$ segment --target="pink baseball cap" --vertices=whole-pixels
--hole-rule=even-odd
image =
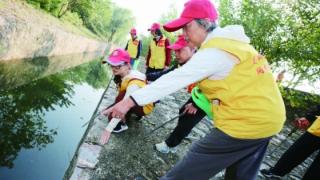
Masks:
[[[151,28],[148,29],[148,31],[153,31],[157,29],[160,29],[161,27],[162,26],[158,23],[153,23],[151,27]]]
[[[130,31],[130,34],[135,34],[136,35],[137,34],[137,30],[134,28],[133,27]]]
[[[217,10],[213,4],[208,0],[190,0],[184,4],[184,9],[179,18],[171,21],[167,23],[164,25],[164,29],[169,32],[172,32],[177,30],[183,27],[194,19],[206,19],[206,18],[212,21],[214,21],[218,19],[218,14]]]
[[[126,63],[130,63],[130,56],[128,52],[120,48],[118,48],[114,50],[109,56],[106,62],[111,65],[116,66]],[[105,63],[104,61],[103,63]]]
[[[179,35],[177,41],[173,44],[167,47],[170,49],[174,50],[178,50],[183,48],[188,45],[188,43],[183,35]]]

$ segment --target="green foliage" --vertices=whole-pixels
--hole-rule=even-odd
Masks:
[[[152,36],[150,35],[146,36],[144,35],[140,35],[140,37],[142,44],[141,56],[146,57],[149,49],[149,45],[152,40]]]
[[[301,0],[294,3],[289,4],[288,16],[286,20],[281,27],[287,31],[281,35],[287,38],[281,41],[281,43],[286,45],[279,48],[281,54],[288,62],[290,70],[294,75],[293,80],[290,87],[294,87],[304,80],[308,80],[310,82],[314,82],[319,79],[320,65],[319,56],[320,58],[320,46],[319,42],[320,36],[320,15],[319,11],[320,5],[318,1],[314,0]]]
[[[0,115],[1,122],[0,123],[0,134],[2,138],[0,140],[1,149],[0,156],[0,165],[12,168],[15,159],[22,148],[28,149],[32,148],[36,148],[40,149],[46,147],[46,145],[54,141],[53,137],[58,132],[54,129],[49,130],[43,118],[43,114],[45,110],[53,110],[55,104],[68,107],[71,103],[67,98],[72,92],[71,86],[57,77],[49,77],[51,78],[42,79],[20,87],[7,91],[0,91],[0,106],[1,110]]]
[[[274,67],[284,64],[288,66],[287,72],[294,74],[292,85],[293,88],[304,80],[314,81],[318,79],[318,73],[320,70],[320,62],[318,59],[320,56],[320,46],[317,42],[320,38],[320,17],[319,10],[320,6],[317,0],[301,0],[291,1],[269,0],[244,0],[238,5],[235,0],[222,0],[219,8],[221,16],[220,21],[222,26],[229,24],[242,24],[244,27],[247,34],[251,39],[253,44],[259,52],[265,55]]]
[[[306,112],[310,112],[310,110],[316,107],[320,102],[320,96],[318,95],[308,93],[292,89],[281,87],[280,86],[280,90],[284,100],[286,108],[287,114],[287,119],[292,120],[296,118],[297,117],[301,117],[305,116]]]
[[[100,1],[97,1],[93,3],[93,6],[96,12],[92,13],[87,22],[86,25],[89,29],[101,37],[104,37],[104,32],[108,30],[109,29],[107,29],[111,19],[112,14],[112,10],[113,11],[111,6],[109,0],[104,0]]]
[[[273,43],[278,37],[276,33],[279,24],[281,20],[281,16],[282,12],[272,7],[272,3],[264,1],[252,0],[243,0],[241,4],[237,4],[232,0],[222,0],[221,5],[219,10],[221,15],[220,23],[222,27],[223,26],[231,24],[240,24],[244,26],[246,34],[251,38],[251,42],[259,52],[267,56],[268,60],[272,62],[280,60],[275,57],[273,52],[275,44]]]
[[[162,25],[178,17],[178,13],[176,8],[172,5],[169,9],[168,12],[167,12],[163,14],[162,15],[159,21]],[[164,30],[162,30],[163,33],[165,37],[167,37],[169,39],[170,43],[174,43],[176,40],[179,33],[181,33],[180,31],[176,32],[170,33]]]
[[[71,23],[81,28],[83,25],[91,31],[98,35],[100,38],[105,40],[109,42],[116,42],[120,43],[125,40],[129,29],[135,24],[135,20],[130,10],[118,7],[109,0],[47,0],[25,0],[29,3],[37,7],[42,9],[55,16]]]
[[[60,11],[60,14],[57,16],[60,17],[64,14],[62,13],[69,11],[77,13],[81,18],[86,26],[89,22],[89,20],[91,15],[94,11],[94,9],[93,4],[91,0],[66,0],[65,4],[64,5],[65,11]]]
[[[125,38],[129,31],[131,27],[133,27],[135,24],[135,19],[132,14],[128,9],[121,8],[113,5],[112,7],[113,11],[112,13],[111,20],[107,27],[103,33],[103,36],[106,37],[108,42],[118,42]]]
[[[241,2],[234,0],[222,0],[219,8],[220,14],[220,24],[223,26],[231,24],[239,24],[243,25],[247,34],[251,39],[251,43],[255,46],[258,51],[266,56],[274,70],[278,70],[285,67],[287,72],[292,75],[292,79],[288,83],[286,87],[293,88],[300,84],[305,80],[312,82],[319,80],[320,64],[319,58],[320,56],[320,45],[318,42],[320,38],[320,12],[319,14],[320,5],[317,0],[299,0],[291,1],[269,0],[244,0]],[[306,99],[300,97],[300,94],[282,91],[284,98],[293,106],[305,106]]]
[[[33,5],[38,8],[40,8],[54,15],[56,15],[58,11],[58,10],[60,7],[63,0],[25,0],[29,3]]]
[[[66,12],[64,16],[61,19],[65,21],[67,21],[71,23],[76,26],[81,26],[83,25],[83,21],[82,20],[77,13],[67,12]]]
[[[96,89],[101,88],[105,88],[107,84],[111,77],[110,70],[107,69],[105,65],[101,63],[101,58],[92,61],[88,63],[70,69],[65,72],[64,73],[64,78],[68,78],[71,82],[79,84],[84,82],[90,85],[94,88]]]

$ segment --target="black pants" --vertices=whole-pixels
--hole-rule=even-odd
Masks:
[[[181,108],[179,111],[179,115],[180,114],[185,110],[185,105],[189,103],[193,103],[195,108],[197,108],[197,112],[194,114],[189,114],[187,113],[180,117],[178,121],[178,123],[174,130],[170,135],[165,141],[168,146],[170,147],[174,147],[181,143],[182,140],[191,132],[192,128],[206,116],[205,112],[194,104],[192,98],[190,98]]]
[[[164,70],[162,67],[162,69],[158,69],[147,67],[145,75],[146,74],[147,74],[155,72],[160,72]],[[149,79],[146,80],[151,81]]]
[[[283,154],[276,164],[272,169],[272,173],[282,176],[283,176],[288,173],[295,167],[301,163],[313,153],[318,150],[320,149],[320,137],[315,136],[308,132],[306,132]],[[320,155],[319,151],[313,162],[306,172],[303,178],[303,180],[311,180],[320,179]]]

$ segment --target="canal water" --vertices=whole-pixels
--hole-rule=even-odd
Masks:
[[[65,172],[81,138],[86,130],[86,122],[91,118],[108,83],[111,76],[107,67],[101,63],[101,59],[98,54],[80,54],[50,58],[41,58],[25,60],[15,60],[4,62],[0,62],[0,179],[16,180],[23,179],[30,179],[35,180],[40,179],[53,180],[62,179]]]

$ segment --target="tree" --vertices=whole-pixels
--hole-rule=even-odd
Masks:
[[[222,0],[219,8],[221,16],[220,22],[222,26],[229,24],[242,24],[244,27],[247,34],[252,39],[252,43],[258,50],[258,51],[266,56],[273,66],[282,65],[284,64],[288,66],[288,71],[293,74],[292,82],[290,84],[293,88],[304,80],[313,81],[317,79],[317,72],[319,72],[320,64],[318,57],[320,57],[320,45],[316,42],[320,37],[320,15],[318,10],[320,5],[316,0],[277,1],[273,0],[265,0],[261,1],[255,0],[243,0],[242,3],[237,6],[234,0]]]
[[[144,36],[146,35],[140,35],[141,41],[143,43],[141,52],[141,56],[146,57],[149,49],[150,42],[152,41],[153,37],[150,35]]]
[[[320,10],[319,12],[320,5],[318,1],[314,0],[299,0],[288,4],[288,15],[286,20],[282,24],[282,29],[286,30],[286,33],[281,33],[285,38],[280,42],[286,45],[279,48],[282,56],[286,60],[289,67],[289,71],[292,72],[293,76],[291,81],[288,85],[293,88],[300,84],[302,81],[306,80],[310,82],[314,82],[319,79],[320,65],[319,56],[320,58],[320,45],[318,42],[320,38]]]
[[[121,8],[114,5],[113,6],[113,10],[111,20],[107,27],[107,28],[103,34],[104,38],[105,37],[108,42],[113,42],[117,41],[118,42],[124,39],[129,32],[130,28],[134,26],[135,24],[135,19],[132,14],[128,9]]]
[[[96,34],[104,40],[111,42],[115,42],[120,43],[125,40],[130,28],[135,24],[135,19],[132,14],[130,10],[118,7],[113,3],[109,0],[26,0],[27,2],[32,4],[35,6],[45,10],[53,15],[68,21],[72,23],[77,26],[81,26],[83,25],[91,31]]]
[[[55,15],[56,15],[57,12],[60,8],[63,0],[25,0],[29,3],[35,5],[35,6],[45,10],[46,11],[51,13]]]
[[[169,7],[169,8],[167,12],[163,13],[159,21],[161,23],[159,24],[164,24],[172,20],[177,18],[178,17],[178,13],[177,10],[173,4]],[[162,30],[163,33],[165,37],[167,37],[171,43],[175,42],[177,38],[178,34],[179,34],[183,33],[181,31],[170,33],[164,30]]]
[[[320,5],[317,0],[299,0],[291,1],[269,0],[244,0],[238,4],[236,0],[222,0],[219,8],[220,14],[220,22],[222,26],[229,24],[242,24],[247,34],[251,39],[251,43],[256,47],[258,51],[267,57],[274,71],[281,71],[278,66],[287,68],[286,71],[293,76],[290,81],[285,84],[288,88],[293,88],[305,81],[314,82],[319,79],[320,65],[319,56],[320,58],[320,46],[318,42],[320,38],[320,15],[319,11]],[[303,104],[295,94],[282,92],[284,96],[293,96],[289,98],[285,97],[291,101],[295,106]]]
[[[108,31],[108,27],[110,23],[113,10],[109,0],[101,0],[93,2],[93,9],[95,9],[96,10],[92,13],[87,22],[86,25],[90,30],[101,37],[105,37],[105,32]]]
[[[62,4],[58,13],[57,17],[60,18],[68,11],[75,12],[79,15],[84,22],[87,20],[90,15],[91,11],[93,10],[92,1],[88,0],[63,0]]]

